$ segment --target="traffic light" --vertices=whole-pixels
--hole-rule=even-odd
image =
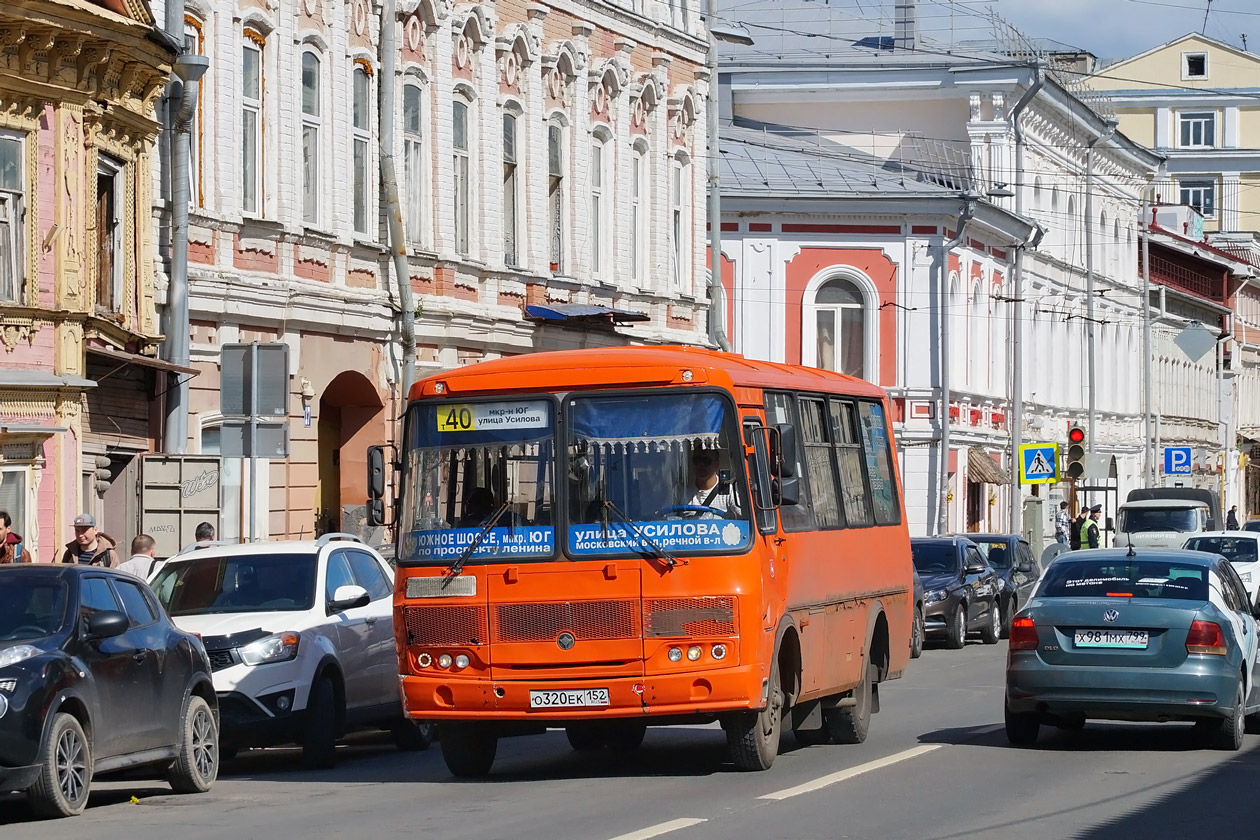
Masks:
[[[98,455],[95,459],[96,468],[93,474],[95,487],[96,492],[100,495],[104,495],[111,485],[112,479],[111,461],[108,456]]]
[[[1086,432],[1082,426],[1075,424],[1070,424],[1068,430],[1068,445],[1065,458],[1064,475],[1071,480],[1076,480],[1081,478],[1085,471],[1084,461],[1086,454]]]

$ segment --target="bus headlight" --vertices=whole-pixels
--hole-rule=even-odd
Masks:
[[[702,654],[702,648],[699,646],[690,646],[687,651],[687,658],[691,661],[696,661],[700,659]]]
[[[439,667],[444,668],[449,668],[453,662],[451,655],[446,653],[439,655],[438,662]]]
[[[460,653],[455,659],[455,666],[460,669],[467,668],[469,664],[469,656]]]
[[[669,649],[667,656],[670,661],[675,662],[681,661],[682,657],[682,649],[675,647]]]

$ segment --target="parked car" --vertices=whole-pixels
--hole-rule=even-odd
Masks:
[[[998,578],[1000,587],[1001,637],[1007,638],[1012,618],[1019,608],[1029,600],[1040,576],[1041,571],[1027,540],[1016,534],[968,534],[969,538],[975,543]]]
[[[1230,561],[1247,591],[1250,603],[1260,604],[1258,593],[1260,587],[1260,533],[1245,531],[1223,531],[1196,536],[1189,538],[1183,547],[1188,550],[1202,551],[1223,556]]]
[[[917,569],[912,569],[913,577],[914,614],[913,619],[911,641],[911,658],[919,658],[922,653],[926,637],[924,605],[924,598],[925,592],[922,581]]]
[[[177,625],[201,636],[209,655],[222,716],[225,757],[244,747],[299,743],[308,767],[327,767],[333,763],[337,740],[353,727],[390,729],[400,749],[425,749],[433,738],[433,725],[416,723],[402,714],[392,617],[393,571],[379,554],[351,535],[327,534],[316,540],[211,546],[172,557],[152,581],[153,588]]]
[[[951,649],[963,648],[968,632],[978,631],[986,644],[995,644],[999,640],[1001,627],[998,577],[971,539],[955,536],[931,538],[911,538],[913,561],[925,588],[924,603],[925,630],[928,636],[943,636]]]
[[[1242,530],[1249,532],[1260,532],[1260,519],[1252,519],[1242,524]]]
[[[96,566],[26,564],[0,567],[0,792],[25,791],[32,809],[41,816],[75,816],[85,809],[94,779],[115,771],[148,768],[164,773],[175,792],[192,793],[209,791],[217,776],[219,760],[217,706],[207,655],[198,637],[176,628],[166,616],[150,588],[132,576]]]
[[[1222,749],[1240,749],[1245,725],[1260,723],[1260,693],[1251,690],[1257,677],[1257,621],[1243,585],[1229,560],[1201,551],[1116,548],[1073,552],[1061,555],[1048,567],[1033,599],[1013,620],[1006,675],[1005,730],[1012,745],[1032,745],[1042,724],[1078,729],[1089,719],[1136,721],[1193,721],[1205,742]]]

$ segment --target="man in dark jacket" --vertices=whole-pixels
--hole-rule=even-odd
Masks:
[[[1086,508],[1082,507],[1073,521],[1069,531],[1069,548],[1074,551],[1082,549],[1081,536],[1081,530],[1088,517],[1088,512]]]
[[[21,536],[11,530],[12,522],[10,514],[4,510],[0,510],[0,564],[21,563],[32,563],[32,558],[25,546]]]
[[[114,547],[116,543],[107,535],[98,531],[95,517],[90,514],[81,514],[74,519],[75,539],[67,543],[60,562],[111,567],[118,566],[120,562]]]

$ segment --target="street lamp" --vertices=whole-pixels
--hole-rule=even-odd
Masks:
[[[709,326],[710,337],[721,350],[729,352],[731,348],[722,324],[725,307],[721,274],[720,164],[718,152],[720,132],[719,117],[718,41],[751,47],[753,39],[745,28],[717,22],[717,0],[706,0],[706,22],[709,38],[708,52],[706,63],[710,79],[710,87],[707,106],[708,144],[709,151],[708,172],[708,212],[710,244],[708,285],[710,301]]]

